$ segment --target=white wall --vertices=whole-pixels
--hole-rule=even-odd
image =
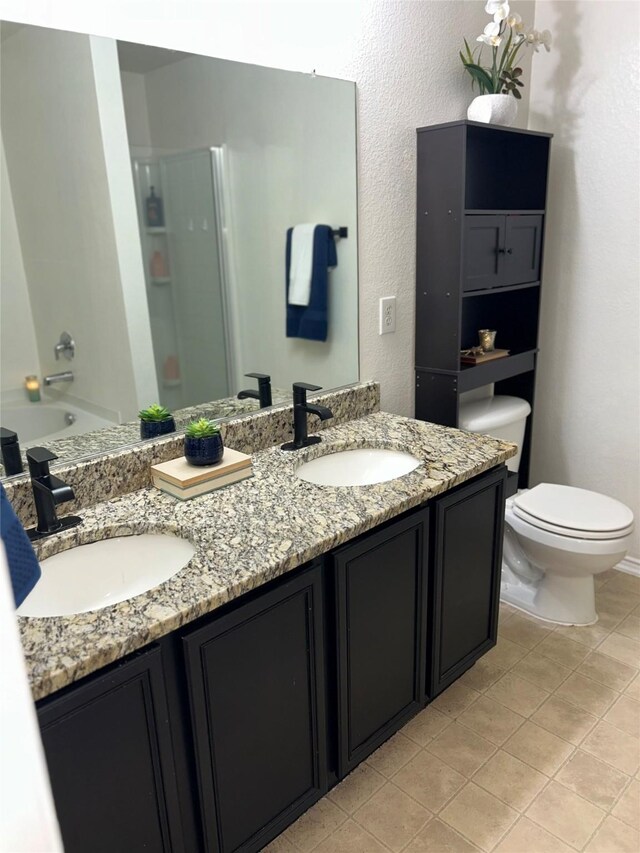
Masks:
[[[45,374],[72,368],[75,378],[73,384],[52,386],[55,394],[68,394],[131,419],[138,407],[122,293],[111,204],[89,37],[37,28],[23,28],[2,42],[2,116],[3,138],[41,362],[40,371]],[[74,335],[77,347],[74,362],[55,361],[53,347],[63,329]]]
[[[0,186],[0,229],[2,233],[2,245],[0,255],[0,301],[2,308],[0,315],[0,390],[4,392],[22,388],[26,374],[39,374],[40,370],[38,353],[19,236],[5,156],[4,145],[0,137],[1,159]]]
[[[473,94],[457,54],[464,35],[473,39],[489,20],[482,1],[460,2],[377,0],[373,2],[213,2],[204,4],[193,0],[169,0],[134,4],[121,0],[86,3],[81,0],[2,0],[1,9],[5,18],[76,30],[220,57],[350,79],[357,83],[359,122],[359,214],[360,364],[362,378],[376,378],[382,382],[382,407],[405,415],[413,412],[413,343],[415,231],[415,127],[463,118]],[[378,298],[394,294],[398,300],[397,334],[378,337]],[[533,21],[533,0],[521,0],[516,7],[527,23]],[[528,86],[521,107],[521,119],[526,120]],[[528,82],[530,56],[525,56],[525,78]]]
[[[609,494],[629,505],[640,522],[640,357],[638,347],[640,324],[639,238],[640,228],[640,101],[638,85],[640,6],[626,2],[538,2],[536,6],[536,27],[554,32],[553,52],[538,59],[534,68],[531,98],[531,128],[553,132],[546,241],[539,366],[533,441],[533,473],[535,480],[564,483]],[[640,527],[639,523],[630,554],[640,557]],[[606,36],[615,21],[615,37]],[[590,47],[598,42],[600,49],[595,52]]]

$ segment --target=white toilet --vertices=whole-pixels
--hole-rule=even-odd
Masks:
[[[546,621],[566,625],[588,625],[597,622],[593,576],[611,568],[625,557],[634,525],[633,515],[630,509],[619,501],[595,492],[567,486],[543,483],[517,494],[506,501],[501,599],[517,608]],[[531,410],[527,402],[518,398],[492,395],[492,387],[490,394],[474,399],[468,397],[461,402],[459,422],[461,429],[490,435],[522,445],[527,417]],[[520,458],[520,454],[507,462],[508,470],[517,471]]]

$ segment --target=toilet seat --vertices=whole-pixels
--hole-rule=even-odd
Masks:
[[[627,535],[633,530],[633,515],[630,509],[620,502],[607,496],[594,492],[573,487],[543,483],[514,497],[512,507],[514,515],[536,528],[575,539],[604,540],[618,539]]]

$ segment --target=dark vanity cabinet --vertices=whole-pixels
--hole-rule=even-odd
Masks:
[[[117,851],[160,851],[164,853],[187,852],[180,815],[171,731],[160,647],[154,643],[143,651],[40,702],[38,708],[39,722],[65,853],[113,853]]]
[[[427,604],[428,510],[423,509],[334,551],[333,564],[336,614],[338,777],[342,778],[418,711],[424,700]]]
[[[461,120],[417,130],[417,196],[415,376],[415,406],[416,418],[458,427],[461,394],[495,383],[495,393],[522,397],[533,406],[537,353],[550,135]],[[460,352],[478,345],[479,329],[496,329],[496,348],[509,350],[509,356],[473,365],[461,363]],[[528,419],[519,472],[510,476],[509,491],[528,486],[532,418]]]
[[[432,535],[431,566],[431,613],[428,688],[431,699],[445,689],[496,643],[503,540],[506,467],[502,467],[435,500],[431,512]]]
[[[163,851],[257,853],[488,650],[496,640],[506,469],[501,465],[364,534],[311,563],[266,584],[109,667],[38,703],[38,715],[66,852]]]
[[[322,585],[322,567],[316,563],[291,580],[284,578],[275,589],[262,593],[223,616],[210,618],[203,626],[182,634],[188,678],[206,850],[227,853],[234,851],[258,851],[326,792],[326,765]]]

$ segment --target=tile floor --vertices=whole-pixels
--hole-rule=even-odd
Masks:
[[[477,850],[500,853],[623,853],[640,851],[640,579],[611,570],[597,579],[598,624],[585,628],[555,628],[526,617],[506,605],[501,607],[498,645],[270,845],[264,853],[400,853],[466,853]]]

